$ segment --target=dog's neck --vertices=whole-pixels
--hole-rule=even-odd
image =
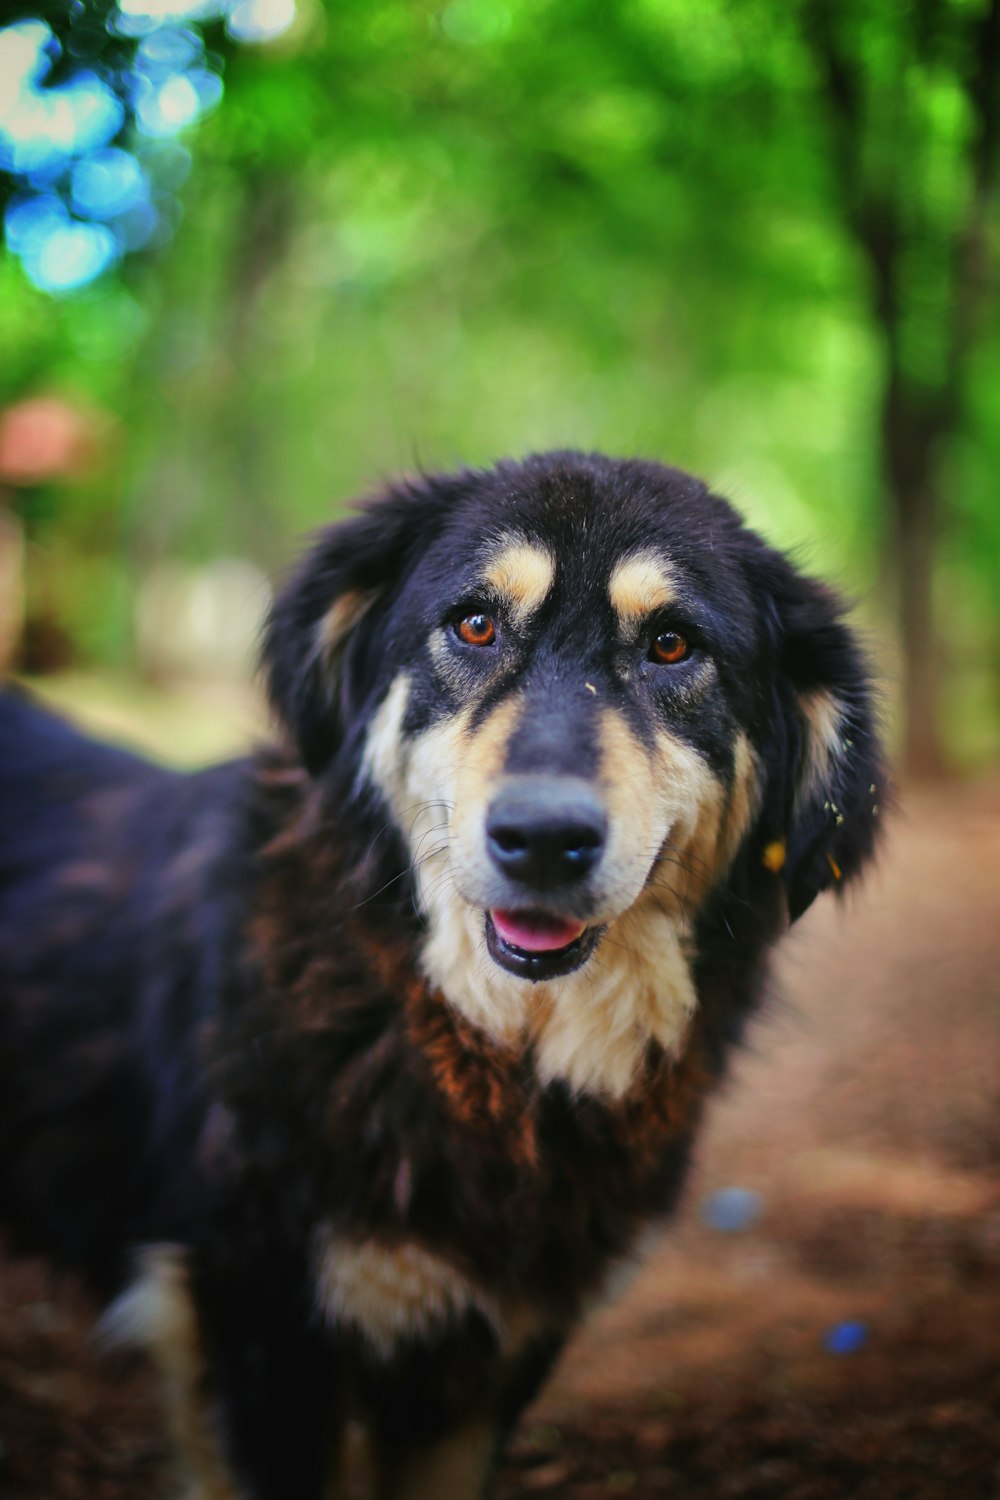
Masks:
[[[541,1082],[564,1081],[572,1091],[620,1101],[629,1093],[651,1043],[672,1056],[681,1047],[697,1002],[687,954],[687,933],[676,917],[651,898],[641,900],[611,926],[586,967],[559,979],[534,983],[512,976],[495,964],[485,949],[482,914],[452,899],[440,901],[419,959],[428,981],[461,1016],[503,1047],[531,1048]]]

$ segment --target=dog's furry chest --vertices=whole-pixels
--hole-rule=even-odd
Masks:
[[[321,1313],[339,1324],[358,1327],[376,1347],[388,1347],[397,1337],[432,1336],[436,1328],[472,1313],[491,1327],[501,1343],[535,1308],[567,1325],[602,1286],[614,1261],[627,1255],[647,1219],[669,1209],[682,1181],[687,1142],[706,1082],[692,1052],[677,1060],[651,1054],[645,1074],[631,1097],[610,1105],[537,1080],[530,1053],[496,1046],[459,1017],[395,955],[367,950],[356,932],[339,945],[337,966],[325,965],[326,1012],[316,999],[319,973],[282,973],[283,990],[268,997],[282,1018],[265,1022],[254,1006],[242,1008],[219,1049],[226,1101],[237,1117],[235,1174],[260,1181],[260,1163],[269,1155],[275,1163],[266,1191],[275,1197],[275,1219],[288,1220],[294,1199],[311,1206],[298,1229]],[[276,1134],[311,1143],[275,1160]]]

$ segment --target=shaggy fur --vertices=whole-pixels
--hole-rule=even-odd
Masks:
[[[731,508],[694,479],[655,464],[557,452],[483,471],[400,483],[318,537],[275,602],[263,654],[283,741],[247,759],[184,776],[87,740],[11,689],[0,702],[0,1212],[18,1241],[83,1269],[113,1305],[108,1327],[151,1345],[191,1496],[307,1500],[338,1493],[345,1424],[359,1418],[369,1433],[368,1483],[380,1500],[467,1500],[484,1493],[505,1437],[571,1329],[649,1224],[674,1207],[702,1105],[762,991],[769,946],[823,889],[850,881],[872,851],[882,776],[865,667],[836,598],[745,529]]]

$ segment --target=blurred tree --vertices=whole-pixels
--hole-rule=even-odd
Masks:
[[[891,517],[892,565],[905,667],[906,765],[915,772],[937,772],[942,764],[938,682],[940,663],[933,584],[936,547],[950,516],[945,487],[950,448],[968,421],[968,387],[977,345],[996,334],[998,160],[1000,156],[1000,0],[977,6],[953,0],[921,0],[918,4],[876,7],[839,0],[807,0],[802,20],[820,72],[843,222],[863,256],[869,277],[871,310],[885,349],[880,422],[881,460]]]

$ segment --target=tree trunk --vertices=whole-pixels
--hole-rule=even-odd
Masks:
[[[934,608],[934,569],[940,514],[937,483],[940,433],[917,395],[901,388],[901,382],[890,373],[883,400],[881,440],[884,480],[892,516],[890,572],[896,583],[896,605],[902,654],[903,770],[912,776],[927,777],[939,776],[945,768],[939,717],[940,660]]]
[[[954,10],[950,16],[956,35],[968,43],[968,65],[954,72],[969,108],[971,126],[964,159],[955,164],[969,167],[969,199],[951,231],[949,252],[950,312],[940,332],[947,353],[935,388],[926,392],[906,378],[901,348],[904,237],[914,233],[914,213],[904,193],[917,193],[906,171],[906,143],[900,140],[895,170],[887,179],[873,175],[866,152],[869,136],[867,98],[873,85],[857,42],[840,24],[845,13],[838,0],[806,0],[803,12],[806,39],[816,60],[824,89],[844,221],[867,262],[870,275],[873,320],[884,339],[886,365],[881,410],[881,467],[891,523],[886,573],[895,580],[903,669],[903,766],[909,774],[938,775],[945,769],[939,718],[940,663],[933,594],[935,554],[948,516],[940,481],[945,451],[962,429],[970,357],[988,319],[995,288],[996,260],[987,226],[996,188],[1000,129],[1000,0],[988,0],[979,15]]]
[[[906,728],[903,758],[904,769],[911,775],[923,777],[938,776],[946,769],[940,731],[940,664],[937,633],[933,616],[933,568],[936,545],[936,500],[930,480],[909,494],[893,496],[899,518],[900,540],[898,562],[899,616],[903,656],[903,700]]]

